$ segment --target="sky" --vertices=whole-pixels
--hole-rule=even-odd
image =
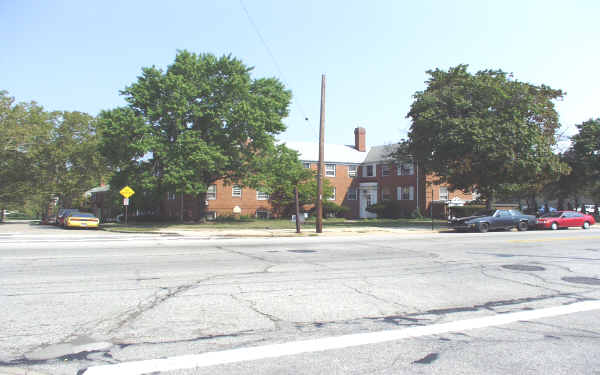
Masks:
[[[19,102],[35,101],[48,110],[80,111],[96,115],[102,110],[126,105],[119,91],[136,81],[143,67],[155,66],[164,69],[173,62],[178,50],[218,55],[231,54],[253,68],[252,78],[277,77],[293,92],[290,114],[284,121],[288,129],[277,138],[284,141],[318,142],[321,76],[326,75],[325,142],[335,144],[354,144],[354,127],[365,127],[367,146],[396,143],[406,136],[411,123],[407,116],[415,92],[426,89],[427,70],[468,64],[471,73],[484,69],[499,69],[512,73],[517,80],[538,85],[543,84],[568,93],[556,104],[564,135],[576,133],[575,124],[600,116],[600,75],[594,73],[600,65],[600,1],[594,0],[556,1],[552,0],[454,1],[441,0],[403,1],[304,0],[300,1],[235,0],[157,1],[152,0],[98,1],[0,0],[0,90],[5,90]]]

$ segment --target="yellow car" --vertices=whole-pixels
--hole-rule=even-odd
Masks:
[[[99,228],[99,219],[90,213],[78,212],[74,212],[67,217],[64,222],[64,228]]]

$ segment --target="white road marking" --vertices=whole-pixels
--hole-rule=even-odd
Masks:
[[[501,325],[522,321],[532,320],[600,309],[600,301],[586,301],[566,305],[535,310],[502,314],[447,323],[368,333],[352,334],[335,337],[324,338],[253,347],[190,355],[178,356],[169,358],[137,361],[91,367],[85,371],[83,375],[132,375],[211,366],[286,356],[366,345],[451,332],[457,332]]]

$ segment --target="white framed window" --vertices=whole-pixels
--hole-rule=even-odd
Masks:
[[[207,200],[216,200],[217,195],[216,197],[217,192],[216,185],[212,184],[214,185],[210,185],[207,190]]]
[[[332,190],[332,195],[327,199],[330,200],[335,200],[336,198],[336,187],[333,187]]]
[[[349,188],[347,192],[347,199],[350,200],[357,200],[357,189],[353,188]]]
[[[213,221],[216,220],[217,215],[216,211],[207,211],[205,214],[205,219],[209,221]]]
[[[242,197],[242,190],[241,186],[237,185],[233,185],[232,188],[232,197]]]
[[[446,187],[440,187],[439,190],[439,199],[442,200],[449,200],[448,188]]]
[[[389,166],[390,165],[384,164],[381,169],[382,176],[390,176],[391,174],[391,170]]]
[[[397,199],[400,200],[414,200],[414,186],[399,186],[397,189]]]
[[[413,163],[403,163],[397,166],[397,175],[400,176],[406,176],[413,175],[414,173],[414,168]]]
[[[270,198],[269,194],[264,192],[258,191],[257,191],[256,195],[256,199],[259,200],[268,200]]]
[[[348,168],[348,176],[351,177],[356,177],[357,175],[357,166],[355,165],[349,165]]]
[[[363,177],[373,177],[374,175],[375,169],[375,165],[365,165],[367,166],[363,166]]]
[[[170,200],[175,200],[176,198],[176,193],[174,192],[168,192],[168,196],[167,199]]]
[[[325,175],[329,177],[335,177],[336,175],[336,164],[325,164]]]
[[[309,162],[303,162],[303,167],[309,169],[311,168],[311,163]]]

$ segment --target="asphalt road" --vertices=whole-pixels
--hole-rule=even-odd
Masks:
[[[0,226],[0,373],[33,374],[115,374],[152,373],[179,374],[391,374],[507,374],[600,374],[600,228],[553,231],[473,233],[407,233],[399,235],[249,239],[206,239],[153,235],[112,234],[99,231],[60,231]]]

